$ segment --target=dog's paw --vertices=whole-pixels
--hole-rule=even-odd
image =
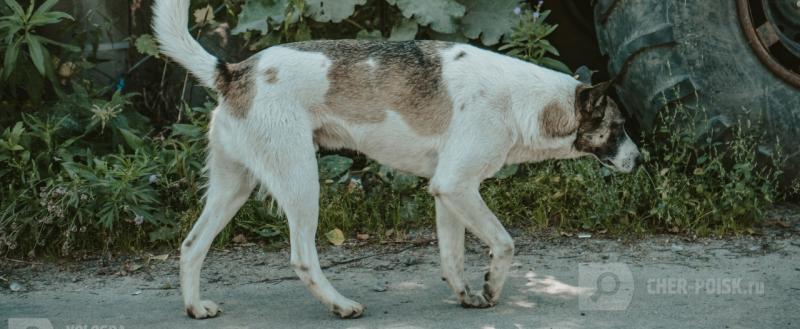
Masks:
[[[333,313],[343,319],[353,319],[361,317],[365,309],[361,304],[351,300],[346,300],[333,305],[332,305],[331,309]]]
[[[194,319],[204,319],[213,318],[221,314],[222,310],[212,301],[205,300],[194,304],[186,306],[186,312],[188,316]]]
[[[462,307],[467,308],[488,308],[494,306],[495,302],[483,294],[471,294],[468,289],[467,291],[461,293],[459,297]]]

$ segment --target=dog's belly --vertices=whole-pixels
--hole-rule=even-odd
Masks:
[[[401,116],[391,111],[387,111],[387,117],[381,123],[366,123],[354,124],[335,118],[324,120],[315,132],[315,141],[319,146],[329,149],[348,149],[360,152],[382,164],[404,172],[423,177],[432,177],[435,171],[438,160],[439,147],[442,137],[438,135],[432,136],[422,136],[404,122]]]

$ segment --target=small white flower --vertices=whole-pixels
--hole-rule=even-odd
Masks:
[[[155,184],[158,180],[158,175],[154,174],[149,176],[148,180],[150,184]]]
[[[520,14],[521,16],[522,11],[523,10],[519,7],[515,7],[513,11],[515,15],[519,16]]]
[[[134,220],[134,222],[137,226],[141,226],[144,222],[144,217],[140,215],[137,215]]]

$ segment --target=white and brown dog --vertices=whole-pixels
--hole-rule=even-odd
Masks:
[[[187,30],[190,0],[156,0],[154,29],[164,53],[192,72],[204,85],[221,93],[220,104],[214,112],[209,134],[208,185],[205,208],[181,247],[181,286],[187,315],[199,319],[217,316],[220,310],[213,302],[200,299],[200,269],[214,237],[224,228],[258,184],[265,186],[284,211],[290,227],[291,265],[310,291],[334,312],[344,318],[360,317],[365,307],[339,294],[321,271],[315,243],[319,209],[319,184],[316,151],[318,147],[356,150],[384,164],[409,173],[430,178],[430,192],[435,199],[436,223],[443,275],[463,306],[481,308],[497,304],[514,252],[513,240],[479,195],[479,185],[506,164],[595,156],[605,165],[630,173],[640,152],[623,129],[624,120],[614,101],[605,95],[609,85],[587,86],[570,76],[468,45],[433,41],[386,42],[374,41],[312,41],[272,47],[239,64],[225,64],[203,49]],[[489,246],[493,257],[481,292],[471,292],[463,277],[465,227]]]

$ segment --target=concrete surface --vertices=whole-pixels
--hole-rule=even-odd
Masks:
[[[514,270],[506,286],[501,304],[491,309],[464,309],[457,305],[445,283],[440,280],[436,244],[323,247],[322,265],[349,262],[326,269],[326,274],[343,294],[362,303],[368,308],[360,320],[338,320],[309,294],[302,283],[292,278],[287,251],[265,252],[262,247],[248,246],[211,252],[203,272],[203,297],[220,303],[225,312],[218,318],[201,321],[189,319],[183,313],[177,279],[178,267],[174,253],[165,261],[145,256],[118,256],[109,261],[91,257],[83,261],[34,263],[10,260],[1,261],[0,319],[4,324],[24,318],[46,318],[56,328],[354,328],[784,328],[800,328],[800,240],[795,236],[778,238],[684,241],[669,237],[656,237],[632,242],[572,238],[530,239],[518,238]],[[468,246],[467,273],[476,288],[489,260],[483,247],[471,240]],[[23,292],[8,289],[12,282]]]

